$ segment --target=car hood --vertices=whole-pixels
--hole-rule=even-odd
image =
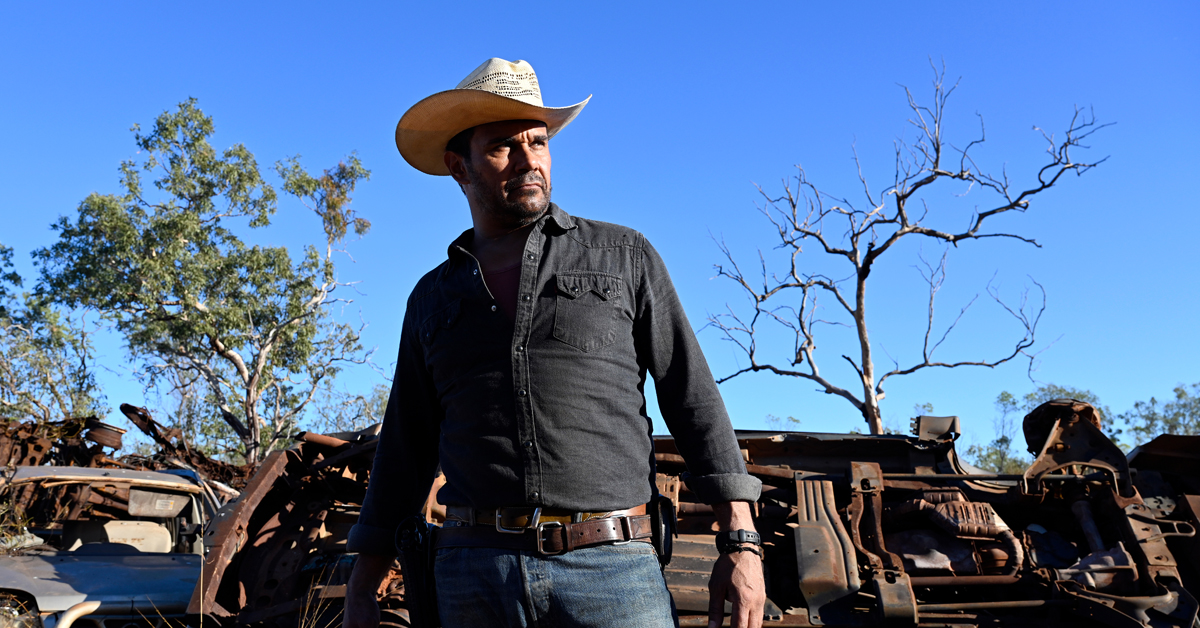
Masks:
[[[0,589],[24,591],[34,596],[41,612],[58,612],[84,601],[100,601],[102,611],[115,612],[144,612],[148,609],[156,609],[164,613],[181,612],[191,597],[200,573],[202,556],[190,554],[151,554],[108,556],[76,556],[70,553],[55,553],[0,556]]]

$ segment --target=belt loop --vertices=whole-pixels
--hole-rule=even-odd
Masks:
[[[469,518],[468,522],[469,526],[475,526],[477,522],[477,509],[472,507],[469,511]]]
[[[630,517],[626,516],[616,517],[620,522],[619,528],[624,538],[620,541],[613,542],[612,545],[622,545],[630,543],[634,540],[634,536]]]
[[[573,534],[570,533],[573,531],[573,526],[563,526],[562,530],[564,541],[565,552],[575,550],[575,539]]]

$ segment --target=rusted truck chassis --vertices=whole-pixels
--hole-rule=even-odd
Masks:
[[[1196,626],[1200,552],[1196,531],[1200,509],[1200,437],[1162,436],[1127,456],[1102,433],[1092,407],[1064,399],[1043,405],[1025,419],[1026,437],[1037,457],[1022,474],[996,475],[968,467],[956,454],[957,418],[924,416],[914,420],[914,437],[738,431],[749,472],[763,481],[764,491],[756,506],[756,523],[764,538],[768,598],[765,626],[1041,626]],[[207,558],[188,612],[216,625],[294,626],[337,625],[354,556],[345,552],[345,538],[361,507],[376,442],[375,428],[358,433],[327,436],[304,434],[295,448],[271,454],[234,503],[227,504],[206,532]],[[674,557],[664,573],[684,626],[707,626],[707,579],[717,555],[713,543],[715,521],[711,508],[698,502],[679,475],[686,469],[670,438],[655,440],[659,491],[674,500],[679,514]],[[407,626],[402,575],[397,567],[379,590],[385,625]],[[428,520],[440,523],[444,512],[432,498],[425,504]]]

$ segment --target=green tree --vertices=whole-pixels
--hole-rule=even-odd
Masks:
[[[994,473],[1005,474],[1015,474],[1023,472],[1028,465],[1028,459],[1017,452],[1012,447],[1016,433],[1013,417],[1019,405],[1014,396],[1006,391],[1000,393],[995,402],[998,415],[993,421],[995,438],[987,444],[973,444],[965,451],[965,456],[974,466]]]
[[[82,314],[73,315],[55,309],[34,294],[17,294],[23,279],[11,268],[12,249],[0,244],[0,421],[34,420],[44,422],[97,414],[100,406],[100,394],[92,369],[92,346],[90,336]]]
[[[373,424],[382,422],[390,393],[390,386],[386,384],[375,384],[368,396],[334,388],[333,382],[326,382],[319,400],[316,404],[310,429],[320,433],[330,433],[359,431]]]
[[[7,316],[17,291],[21,286],[23,281],[19,274],[13,270],[12,259],[13,250],[0,243],[0,316]]]
[[[1161,403],[1153,397],[1148,401],[1137,401],[1132,409],[1121,414],[1120,418],[1125,428],[1132,437],[1135,445],[1144,443],[1161,434],[1200,434],[1200,382],[1189,386],[1179,385],[1174,388],[1174,399]]]
[[[112,321],[151,386],[189,382],[204,389],[199,399],[218,415],[240,442],[243,459],[253,464],[293,428],[325,379],[333,377],[347,363],[365,361],[357,330],[330,317],[338,282],[333,257],[350,230],[363,236],[371,225],[350,208],[350,197],[357,183],[370,175],[354,155],[316,177],[306,172],[295,158],[275,164],[285,192],[299,199],[320,218],[325,231],[324,247],[307,246],[296,262],[285,247],[249,245],[235,234],[235,227],[266,228],[277,207],[276,189],[264,179],[253,154],[239,143],[219,153],[209,142],[215,127],[193,98],[159,116],[149,133],[133,128],[141,161],[124,161],[120,168],[121,194],[91,194],[80,203],[74,220],[64,216],[54,226],[60,238],[53,246],[34,252],[41,271],[40,290],[68,307],[91,307]],[[154,177],[150,190],[143,184],[143,175]]]
[[[784,431],[785,430],[794,430],[800,426],[801,420],[794,417],[795,416],[779,417],[768,413],[764,419],[768,429]]]

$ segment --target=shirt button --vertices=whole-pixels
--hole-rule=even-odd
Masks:
[[[526,397],[528,392],[524,389],[520,389],[518,392],[518,396],[522,397]]]
[[[530,254],[527,256],[529,260],[534,260],[535,258],[536,257],[532,254]]]
[[[516,352],[520,353],[524,349],[522,345],[518,345],[516,348]]]
[[[534,491],[530,493],[530,499],[533,500],[537,500],[540,498],[540,494],[538,491]]]
[[[473,269],[472,274],[474,275],[478,275],[479,272],[478,269]]]
[[[522,296],[523,301],[529,301],[531,297],[527,294],[526,294]]]
[[[534,444],[532,440],[528,440],[523,443],[523,444],[526,449],[532,449]]]
[[[492,305],[490,309],[491,309],[492,312],[496,312],[498,308],[497,307],[496,305]]]

